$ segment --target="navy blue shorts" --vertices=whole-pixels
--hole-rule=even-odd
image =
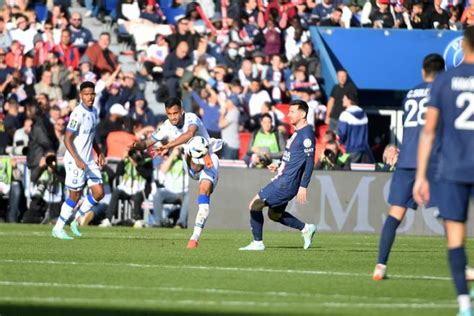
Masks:
[[[290,200],[294,198],[294,194],[290,193],[288,189],[279,188],[271,182],[259,191],[258,196],[259,194],[260,199],[264,201],[266,206],[273,208],[284,209]]]
[[[405,169],[401,168],[395,170],[392,179],[388,201],[390,205],[394,205],[415,210],[419,207],[415,201],[414,201],[412,193],[414,184],[416,177],[416,169]],[[435,178],[435,170],[430,168],[428,171],[428,177],[430,184],[431,198],[429,202],[426,206],[428,208],[437,206],[437,198],[439,195],[439,191],[438,182]]]
[[[388,201],[390,205],[394,205],[406,208],[410,208],[416,210],[418,206],[413,198],[412,191],[416,176],[416,169],[400,169],[395,169],[390,187],[390,191]]]
[[[466,222],[468,217],[469,200],[474,196],[474,184],[469,184],[453,182],[446,180],[438,182],[438,189],[440,190],[437,199],[440,215],[444,219],[459,222]],[[432,196],[433,192],[430,192],[430,196]]]

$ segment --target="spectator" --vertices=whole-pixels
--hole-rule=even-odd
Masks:
[[[107,153],[106,142],[108,134],[114,131],[122,130],[124,122],[124,118],[128,115],[128,111],[120,104],[116,103],[116,104],[112,105],[109,111],[109,115],[107,119],[100,122],[97,127],[97,131],[96,136],[101,147],[103,151]]]
[[[200,108],[200,112],[204,125],[208,132],[210,137],[221,138],[221,131],[219,126],[220,110],[217,93],[215,91],[210,85],[206,85],[206,88],[201,90],[199,95],[196,91],[192,91],[192,97],[197,104]]]
[[[357,105],[357,95],[348,92],[343,98],[343,105],[345,109],[341,114],[338,124],[338,135],[342,144],[344,144],[346,151],[350,156],[352,162],[356,163],[367,162],[367,159],[372,162],[373,160],[370,155],[368,148],[368,119],[364,110]]]
[[[271,91],[271,95],[273,102],[277,103],[281,102],[283,97],[281,93],[286,91],[285,80],[285,76],[283,70],[283,64],[280,55],[276,54],[271,56],[271,68],[267,72],[266,77],[263,81],[264,86]]]
[[[27,95],[32,96],[35,94],[34,87],[37,81],[36,76],[36,67],[34,67],[34,56],[31,54],[27,54],[24,58],[24,62],[21,69],[22,81],[24,84],[24,88],[27,94]]]
[[[239,110],[235,105],[232,100],[228,99],[224,101],[220,100],[221,110],[220,108],[219,128],[221,128],[222,139],[224,143],[222,151],[221,159],[230,159],[235,160],[239,158],[240,139],[239,132],[239,120],[240,114]]]
[[[253,133],[252,137],[247,146],[247,152],[244,158],[245,162],[251,167],[260,168],[264,168],[276,160],[281,159],[285,148],[286,142],[282,134],[277,130],[273,129],[273,124],[271,116],[268,114],[263,114],[260,120],[261,129]]]
[[[331,18],[331,14],[335,8],[334,4],[333,4],[332,0],[323,0],[322,2],[316,5],[312,12],[312,16],[313,21],[315,21],[317,25],[319,25],[321,21]]]
[[[188,44],[187,46],[188,48],[185,56],[188,57],[189,50],[193,51],[197,46],[199,40],[199,36],[195,32],[193,28],[189,26],[189,20],[185,18],[182,18],[177,21],[176,26],[176,33],[168,36],[167,41],[169,44],[170,51],[172,52],[177,49],[179,44],[184,41]]]
[[[151,126],[155,127],[157,123],[156,120],[155,116],[151,110],[147,106],[145,98],[143,94],[139,93],[135,99],[134,104],[131,111],[130,112],[130,117],[144,126]]]
[[[338,84],[333,87],[330,97],[327,104],[327,111],[325,123],[329,125],[330,130],[336,131],[340,114],[344,109],[342,102],[343,96],[347,94],[356,95],[357,97],[357,91],[354,85],[350,82],[348,82],[347,73],[345,70],[339,70],[337,73]]]
[[[23,122],[23,127],[16,130],[13,137],[13,145],[11,149],[11,154],[14,155],[26,155],[28,150],[29,135],[30,135],[32,129],[33,121],[32,119],[28,118]]]
[[[13,73],[13,68],[9,67],[6,62],[5,60],[6,54],[6,50],[0,47],[0,84],[4,84],[7,79],[8,75],[11,75],[12,71]],[[2,91],[4,90],[0,91],[0,92],[4,92]]]
[[[10,49],[10,51],[6,53],[5,59],[5,63],[11,68],[16,69],[20,69],[22,65],[22,57],[25,52],[24,50],[24,46],[17,40],[13,40]]]
[[[250,85],[250,83],[253,77],[253,66],[251,61],[247,59],[246,59],[242,62],[240,70],[238,72],[238,80],[239,78],[241,84],[244,88],[246,91]],[[255,78],[256,80],[260,80],[256,77]]]
[[[461,14],[461,9],[459,5],[455,5],[457,6],[449,6],[449,29],[455,31],[459,31],[463,29],[463,26],[460,20]]]
[[[4,50],[8,49],[11,45],[12,39],[9,31],[7,28],[3,18],[1,16],[0,18],[0,48]]]
[[[395,13],[393,8],[390,4],[390,0],[376,0],[375,2],[367,1],[364,5],[362,12],[361,18],[361,22],[362,26],[366,27],[379,28],[391,28],[395,26]]]
[[[381,171],[391,172],[395,171],[397,162],[398,160],[399,152],[400,152],[398,147],[394,144],[390,144],[385,147],[385,149],[383,153],[383,163],[378,163],[376,166],[376,170]]]
[[[9,196],[9,203],[7,215],[7,222],[14,223],[19,222],[23,214],[22,214],[26,208],[26,203],[24,187],[22,181],[23,177],[23,173],[16,160],[11,158],[11,180]]]
[[[127,153],[129,148],[137,138],[134,132],[137,122],[130,118],[126,118],[123,122],[122,129],[111,131],[106,137],[106,157],[111,158],[122,159]]]
[[[413,3],[412,9],[410,15],[410,23],[413,29],[421,29],[428,28],[427,21],[425,20],[425,16],[423,13],[423,5],[424,5],[422,1],[418,1]]]
[[[338,8],[335,8],[331,14],[330,17],[321,21],[320,26],[331,27],[343,27],[345,26],[342,20],[341,20],[343,12],[342,9]]]
[[[144,66],[146,70],[147,75],[152,75],[155,73],[162,73],[164,65],[165,60],[169,53],[169,49],[168,44],[164,36],[157,34],[154,43],[147,48],[146,53],[146,58],[144,62]]]
[[[103,71],[107,71],[113,73],[118,65],[117,58],[113,52],[109,50],[110,40],[110,34],[106,32],[102,32],[99,37],[98,42],[89,46],[85,52],[85,55],[88,57],[92,64],[95,72],[99,73]]]
[[[116,173],[116,177],[119,177],[117,188],[113,191],[110,203],[106,212],[106,218],[102,221],[100,226],[105,227],[111,226],[111,221],[118,209],[118,200],[133,201],[132,218],[132,222],[143,219],[143,212],[141,206],[145,198],[151,192],[151,185],[153,168],[153,164],[151,158],[142,156],[141,152],[134,150],[130,150],[117,167]]]
[[[19,106],[16,99],[11,98],[5,103],[4,108],[7,112],[7,113],[4,119],[4,126],[5,130],[9,136],[8,143],[11,144],[15,131],[22,127],[23,123],[22,117],[20,115],[19,110]]]
[[[297,96],[308,104],[309,109],[308,110],[307,118],[307,122],[314,127],[318,121],[319,122],[324,121],[326,114],[326,107],[318,102],[314,97],[314,91],[309,88],[301,88],[297,90]]]
[[[465,8],[462,14],[460,21],[461,22],[463,26],[469,26],[474,25],[474,0],[470,0],[469,2],[469,6]],[[0,25],[0,29],[1,31],[1,27]],[[1,39],[0,41],[1,43]]]
[[[170,97],[176,97],[180,94],[179,87],[179,81],[183,76],[186,68],[192,64],[192,60],[188,56],[189,46],[186,41],[180,41],[175,50],[166,57],[163,72],[163,74],[168,91]]]
[[[275,23],[272,18],[267,21],[267,27],[263,30],[263,34],[265,39],[265,45],[263,49],[264,55],[269,56],[273,54],[279,54],[281,50],[282,45],[281,36],[281,31],[277,26],[276,28]]]
[[[82,26],[82,15],[78,12],[73,12],[69,20],[69,29],[71,36],[71,41],[74,46],[78,48],[82,55],[86,51],[87,47],[93,44],[93,38],[92,34],[90,30]]]
[[[74,69],[78,69],[79,65],[80,58],[80,54],[78,48],[73,45],[71,41],[71,31],[68,29],[64,29],[61,33],[61,39],[59,44],[54,47],[53,51],[58,54],[59,59],[64,66],[71,72]]]
[[[11,31],[10,35],[11,35],[12,40],[17,41],[21,44],[24,49],[22,50],[26,53],[33,49],[33,40],[38,31],[30,27],[30,24],[25,16],[20,14],[16,19],[16,23],[17,27]]]
[[[52,79],[53,75],[51,69],[52,68],[45,68],[43,71],[41,78],[41,81],[34,86],[35,91],[36,95],[42,94],[46,94],[49,98],[50,99],[55,101],[62,100],[63,100],[62,90],[58,87],[53,85]]]
[[[448,12],[441,8],[441,0],[434,0],[433,5],[433,6],[428,8],[425,13],[425,18],[427,22],[427,27],[431,29],[449,29],[449,16]]]
[[[55,135],[59,142],[59,147],[57,151],[57,157],[63,157],[65,154],[67,149],[64,143],[65,128],[66,126],[64,118],[60,117],[58,117],[54,122]]]
[[[316,170],[350,170],[350,165],[351,159],[349,154],[341,153],[340,149],[338,145],[335,141],[332,140],[327,142],[324,146],[324,151],[321,155],[315,167]]]
[[[309,41],[307,41],[302,44],[299,54],[294,57],[295,58],[291,61],[293,70],[294,70],[300,65],[305,65],[307,70],[309,74],[313,74],[315,77],[320,78],[320,62],[319,57],[313,49],[312,43]]]
[[[236,78],[237,74],[239,71],[241,67],[243,59],[242,58],[239,54],[238,50],[239,46],[236,42],[231,41],[227,46],[227,48],[224,53],[224,60],[225,66],[226,64],[228,68],[230,73],[232,73],[234,78]]]
[[[322,96],[319,85],[316,79],[312,74],[307,74],[306,65],[302,64],[297,66],[292,75],[288,78],[287,82],[288,86],[287,89],[290,93],[292,99],[295,99],[297,95],[297,91],[295,91],[299,89],[306,88],[311,89],[316,96],[316,99],[318,99]]]
[[[271,102],[271,98],[267,91],[261,88],[261,84],[259,78],[252,78],[251,80],[249,92],[245,95],[245,100],[248,105],[248,111],[251,118],[254,117],[260,113],[261,107],[264,102]]]
[[[161,164],[159,168],[158,179],[163,186],[158,189],[153,198],[153,206],[155,222],[157,226],[165,226],[165,222],[163,219],[163,203],[180,205],[179,217],[176,223],[176,227],[181,228],[187,228],[189,201],[189,190],[188,192],[189,179],[188,175],[184,172],[181,147],[174,147],[170,154]]]

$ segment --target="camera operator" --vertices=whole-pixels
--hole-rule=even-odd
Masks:
[[[316,163],[315,170],[350,170],[350,154],[341,154],[338,144],[334,141],[329,140],[325,145],[325,148],[319,159],[320,160]]]
[[[111,221],[117,210],[119,200],[124,200],[133,201],[132,222],[143,219],[143,212],[141,205],[145,197],[151,192],[151,186],[153,170],[153,163],[151,158],[147,156],[143,156],[141,152],[134,149],[130,149],[124,159],[117,165],[116,177],[119,181],[115,190],[113,191],[109,206],[106,211],[106,217],[100,224],[105,227],[111,226]]]
[[[23,223],[39,223],[49,220],[56,219],[59,215],[63,198],[63,192],[65,177],[65,173],[64,169],[59,167],[56,155],[53,151],[48,151],[40,160],[38,166],[31,170],[31,186],[32,186],[30,207],[23,216]],[[49,210],[49,216],[45,213]]]

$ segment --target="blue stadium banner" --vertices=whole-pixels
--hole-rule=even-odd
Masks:
[[[435,53],[443,55],[449,68],[455,66],[462,62],[461,38],[463,33],[455,31],[421,30],[371,29],[311,28],[313,42],[316,37],[321,38],[325,46],[322,50],[327,50],[330,60],[322,60],[322,63],[331,63],[336,68],[341,67],[346,68],[358,89],[377,90],[408,90],[421,81],[421,66],[423,58],[428,54]],[[316,45],[317,49],[321,48]],[[321,45],[321,41],[317,44]]]

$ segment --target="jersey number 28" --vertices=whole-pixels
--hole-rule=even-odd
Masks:
[[[425,118],[424,116],[427,110],[425,105],[429,98],[424,98],[419,101],[412,99],[408,99],[405,103],[405,107],[406,117],[404,123],[404,127],[416,127],[419,125],[425,125]]]
[[[456,99],[456,106],[461,109],[465,107],[467,102],[467,106],[462,112],[455,120],[454,125],[456,129],[469,130],[474,130],[474,120],[469,119],[474,116],[474,93],[470,92],[462,92]]]

